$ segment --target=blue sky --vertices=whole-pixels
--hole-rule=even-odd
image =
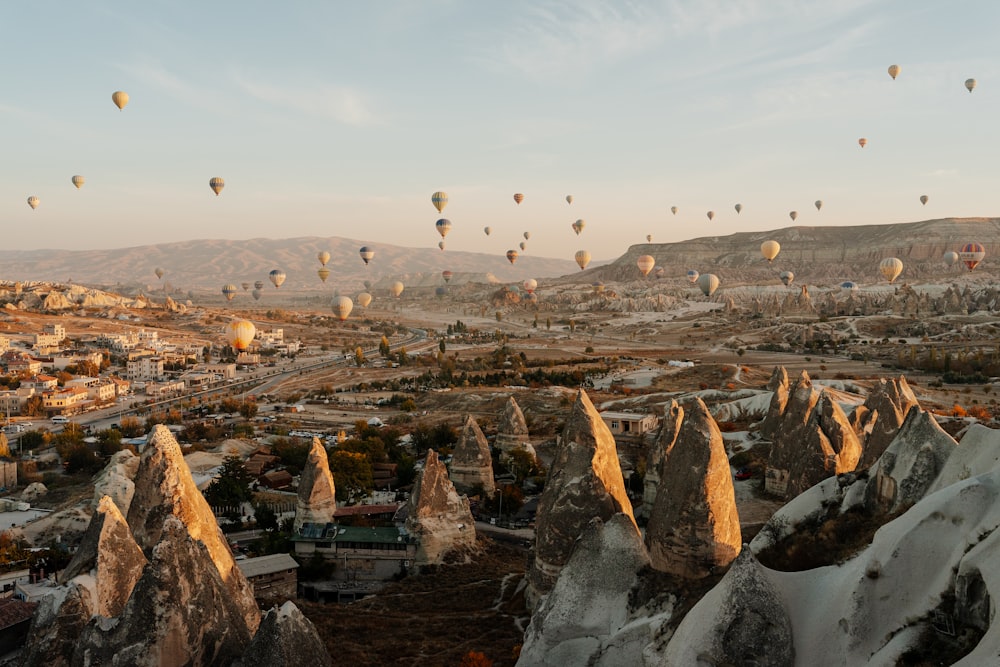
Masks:
[[[601,259],[613,258],[652,233],[655,242],[788,226],[791,209],[803,225],[879,224],[952,216],[996,216],[1000,144],[997,130],[1000,2],[977,1],[750,0],[438,2],[152,2],[20,3],[5,8],[1,34],[7,54],[0,90],[0,116],[5,130],[0,199],[6,248],[107,248],[201,238],[345,236],[373,245],[436,246],[432,192],[448,191],[449,249],[503,253],[529,231],[528,254],[567,257],[584,247]],[[128,91],[131,103],[120,114],[110,100],[113,90]],[[226,178],[226,189],[216,198],[207,186],[212,175]],[[569,227],[579,217],[588,225],[578,238]],[[69,183],[73,173],[88,178],[80,192]],[[895,62],[903,68],[896,82],[885,71]],[[962,85],[971,76],[980,84],[971,96]],[[30,194],[42,199],[35,212],[25,202]]]

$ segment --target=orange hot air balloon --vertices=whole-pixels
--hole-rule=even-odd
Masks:
[[[971,273],[985,257],[985,249],[982,244],[973,242],[963,245],[959,252],[959,258],[966,266]]]
[[[518,251],[511,249],[506,252],[506,257],[511,264],[515,263],[518,257]]]
[[[524,199],[524,195],[520,193],[515,193],[513,196],[514,201],[519,205]]]
[[[863,148],[867,145],[868,141],[866,138],[863,137],[858,139],[858,143],[861,148]]]
[[[228,343],[235,349],[239,351],[246,350],[254,338],[256,333],[256,328],[249,320],[241,319],[227,324],[226,329],[226,338]]]

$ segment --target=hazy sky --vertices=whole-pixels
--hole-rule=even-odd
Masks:
[[[1000,72],[1000,4],[991,0],[774,0],[326,2],[91,1],[74,3],[22,2],[5,5],[2,38],[6,52],[0,108],[4,132],[0,205],[6,248],[104,248],[200,238],[346,236],[374,245],[435,246],[439,240],[430,195],[441,188],[450,195],[448,249],[504,253],[530,231],[527,253],[571,258],[576,249],[588,248],[596,258],[612,258],[652,233],[654,242],[789,226],[788,211],[799,211],[798,224],[864,224],[997,214],[1000,144],[997,128]],[[113,90],[127,90],[132,100],[122,113],[110,101]],[[227,179],[222,196],[216,198],[207,185],[213,175]],[[588,225],[578,238],[569,225],[579,217]],[[88,178],[80,192],[69,183],[73,173]],[[896,82],[885,71],[895,62],[903,68]],[[963,86],[970,76],[980,83],[971,96]],[[35,212],[25,202],[30,194],[42,199]]]

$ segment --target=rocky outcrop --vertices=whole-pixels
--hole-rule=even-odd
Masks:
[[[776,588],[749,549],[744,549],[719,584],[703,597],[685,617],[671,639],[660,665],[752,665],[762,667],[791,667],[796,664],[792,621]]]
[[[874,387],[862,406],[856,409],[855,421],[861,438],[863,451],[857,468],[867,468],[879,458],[891,442],[902,425],[909,410],[920,405],[903,376],[898,378],[881,379]]]
[[[95,487],[93,501],[95,509],[105,496],[110,497],[123,514],[127,514],[135,491],[134,481],[138,468],[140,459],[129,450],[123,449],[113,455],[101,473],[96,478],[94,483]]]
[[[203,544],[228,589],[231,600],[241,609],[250,632],[255,631],[259,622],[260,613],[247,580],[237,566],[227,543],[209,505],[195,484],[176,441],[168,429],[162,425],[156,425],[148,438],[135,479],[135,494],[128,513],[128,523],[138,544],[147,555],[160,542],[165,520],[173,515],[183,523],[191,537]]]
[[[684,414],[684,409],[672,398],[665,408],[663,417],[655,439],[649,450],[646,466],[646,473],[644,478],[643,501],[637,514],[648,519],[653,509],[657,493],[661,485],[662,464],[667,452],[673,445],[677,437]]]
[[[304,523],[324,524],[333,522],[336,509],[336,496],[335,483],[329,465],[327,453],[319,438],[314,438],[307,459],[300,476],[294,525],[294,531],[298,533]]]
[[[642,665],[641,642],[624,641],[620,633],[629,620],[629,597],[637,582],[639,571],[650,563],[641,539],[631,518],[625,514],[615,514],[607,522],[595,517],[584,531],[552,590],[538,606],[527,629],[518,663],[519,667],[558,665]],[[637,628],[638,638],[649,635],[648,627]]]
[[[475,419],[471,415],[467,415],[462,434],[454,447],[450,469],[450,478],[458,492],[468,494],[479,488],[485,496],[493,496],[495,489],[491,452],[486,438]]]
[[[652,566],[656,569],[689,578],[701,578],[727,566],[739,553],[742,542],[731,471],[720,431],[702,401],[697,398],[685,408],[678,434],[672,446],[666,451],[661,470],[661,484],[666,493],[658,493],[648,524],[645,539]]]
[[[959,445],[948,458],[940,473],[927,492],[932,493],[960,481],[995,470],[1000,469],[1000,430],[989,428],[981,424],[971,424],[961,439]]]
[[[43,597],[35,611],[21,657],[21,664],[27,667],[66,667],[77,664],[71,661],[77,649],[80,635],[95,613],[95,603],[93,593],[89,587],[74,581]]]
[[[522,411],[515,399],[511,396],[506,403],[497,425],[497,432],[496,445],[503,452],[508,452],[514,449],[521,448],[529,445],[529,431]]]
[[[428,450],[423,469],[417,477],[408,504],[407,531],[418,540],[416,566],[440,563],[448,552],[458,549],[474,547],[476,539],[475,524],[467,498],[458,494],[448,476],[448,471],[434,450]]]
[[[526,601],[531,608],[551,589],[572,552],[579,537],[594,516],[606,520],[619,513],[625,514],[634,522],[631,505],[625,490],[614,437],[585,392],[580,391],[562,434],[537,511],[535,555],[527,575]]]
[[[332,664],[332,660],[315,627],[292,602],[286,602],[283,606],[270,609],[264,616],[256,634],[246,649],[241,667],[279,667],[301,665],[328,667]]]
[[[783,366],[777,366],[773,370],[766,388],[773,393],[768,410],[759,427],[759,432],[762,438],[771,439],[781,422],[789,397],[789,382],[786,370]]]

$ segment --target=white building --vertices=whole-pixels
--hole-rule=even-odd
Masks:
[[[126,378],[132,382],[139,381],[147,381],[159,379],[164,376],[164,363],[162,357],[154,356],[144,356],[127,362],[126,373]]]

